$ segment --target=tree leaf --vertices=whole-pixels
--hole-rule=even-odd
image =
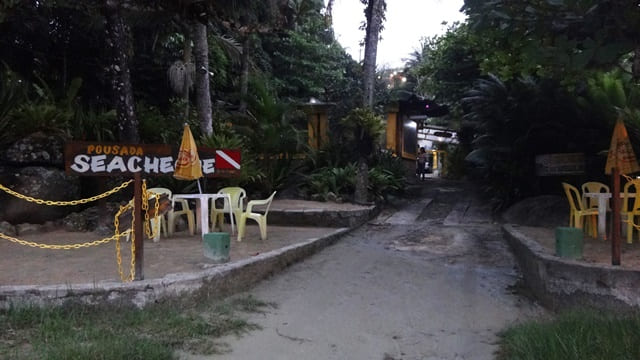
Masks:
[[[565,1],[563,0],[546,0],[546,1],[549,5],[556,6],[563,6],[565,5]]]

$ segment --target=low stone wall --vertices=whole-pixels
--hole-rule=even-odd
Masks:
[[[557,257],[545,253],[539,243],[518,231],[518,225],[504,225],[502,229],[504,236],[509,244],[520,266],[525,281],[535,295],[545,306],[554,310],[575,307],[585,307],[610,310],[618,312],[634,312],[640,310],[640,271],[605,265],[595,265]]]
[[[292,226],[307,226],[330,227],[354,227],[362,224],[377,214],[379,207],[373,206],[361,209],[345,211],[326,209],[286,209],[278,210],[274,209],[269,212],[268,217],[268,224]]]
[[[246,289],[268,276],[334,243],[351,229],[338,229],[326,236],[312,239],[235,262],[215,266],[199,272],[170,274],[162,278],[123,283],[117,282],[104,282],[85,284],[69,284],[45,286],[32,285],[22,286],[0,286],[0,308],[7,308],[13,305],[34,305],[38,306],[49,305],[60,305],[68,303],[107,304],[142,307],[147,304],[165,298],[189,295],[221,296]]]
[[[250,258],[216,266],[198,272],[170,274],[161,278],[124,283],[116,282],[103,282],[79,284],[7,286],[0,286],[0,308],[7,308],[14,305],[60,305],[68,303],[107,304],[142,307],[148,304],[162,299],[188,295],[209,297],[222,296],[245,290],[265,278],[301,260],[332,244],[353,229],[363,224],[377,214],[379,207],[372,206],[368,208],[348,211],[316,210],[306,210],[299,212],[291,210],[269,212],[269,224],[275,224],[276,219],[287,220],[282,223],[293,226],[310,225],[325,227],[339,227],[324,237],[308,239],[295,244],[254,256]]]

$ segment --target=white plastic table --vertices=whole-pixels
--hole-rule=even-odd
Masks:
[[[582,194],[586,197],[598,199],[598,237],[606,240],[607,236],[606,231],[606,220],[607,204],[608,200],[612,197],[611,193],[600,192],[598,193],[592,193],[588,192]],[[620,195],[622,198],[623,194]]]
[[[595,198],[598,200],[598,237],[605,240],[607,239],[606,226],[606,221],[607,203],[612,196],[612,194],[607,192],[594,193],[589,192],[582,194],[586,197]],[[636,193],[630,193],[627,195],[635,197]],[[620,198],[624,198],[624,193],[619,193]]]
[[[173,194],[172,201],[179,199],[196,199],[196,214],[198,218],[197,225],[198,229],[204,234],[209,232],[209,200],[224,199],[228,201],[231,212],[233,211],[230,196],[229,194],[209,193],[201,193],[197,194]],[[231,225],[232,233],[235,233],[235,225],[233,217],[231,215]]]

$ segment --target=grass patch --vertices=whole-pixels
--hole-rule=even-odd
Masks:
[[[501,333],[500,347],[498,360],[536,360],[540,359],[549,360],[603,360],[632,360],[640,359],[640,315],[634,315],[622,316],[593,311],[582,310],[573,311],[558,315],[555,319],[544,321],[533,321],[514,326]]]
[[[0,359],[168,359],[174,359],[178,349],[193,353],[208,355],[224,351],[224,344],[215,341],[220,337],[232,334],[240,335],[260,327],[246,320],[246,313],[263,312],[274,304],[263,302],[251,296],[246,296],[215,302],[209,301],[202,305],[187,306],[179,301],[171,301],[150,305],[143,309],[80,305],[42,308],[31,307],[17,308],[0,311]]]

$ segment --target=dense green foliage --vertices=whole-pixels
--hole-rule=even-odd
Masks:
[[[445,103],[451,105],[455,112],[459,112],[459,100],[470,87],[480,74],[476,41],[473,35],[469,33],[468,26],[464,24],[453,24],[444,35],[431,37],[427,39],[421,51],[419,62],[409,69],[410,73],[417,78],[416,88],[418,92],[426,95],[441,103]]]
[[[604,163],[603,151],[607,150],[614,122],[618,117],[625,121],[634,145],[640,142],[638,87],[640,76],[640,50],[636,29],[640,24],[640,10],[633,1],[560,0],[494,1],[466,0],[463,10],[468,16],[467,23],[452,25],[446,34],[426,39],[421,51],[414,54],[406,69],[416,83],[417,92],[447,104],[453,110],[447,119],[449,126],[458,130],[459,146],[449,149],[447,164],[449,175],[470,176],[483,183],[494,199],[496,208],[500,209],[524,197],[545,193],[560,193],[557,183],[536,176],[533,162],[536,155],[552,153],[584,152],[587,158],[586,178],[602,179]]]
[[[136,103],[137,131],[143,143],[179,144],[183,123],[188,123],[199,142],[208,146],[241,148],[243,153],[243,171],[240,178],[214,181],[219,185],[226,183],[241,185],[265,194],[291,186],[297,181],[298,158],[304,153],[306,118],[298,106],[313,97],[332,104],[332,127],[361,100],[361,68],[335,40],[329,23],[322,12],[324,4],[318,0],[303,0],[267,3],[238,0],[228,4],[156,2],[135,1],[120,11],[129,29],[130,72]],[[27,2],[3,2],[3,16],[0,20],[0,58],[4,63],[0,81],[0,150],[18,139],[36,131],[61,134],[68,140],[118,141],[120,136],[111,90],[108,58],[104,44],[111,39],[105,35],[105,8],[103,3],[90,1],[83,5],[64,1],[55,3]],[[214,134],[205,137],[196,112],[192,51],[192,23],[206,19],[208,23],[208,49],[211,95],[214,100],[212,113]],[[238,80],[245,76],[243,52],[248,55],[248,78],[252,79],[247,92],[243,93]],[[175,181],[155,179],[181,188]],[[342,162],[350,161],[348,154]]]
[[[505,79],[516,78],[523,75],[532,75],[562,79],[568,82],[579,80],[588,68],[603,67],[624,63],[629,53],[640,45],[636,30],[640,24],[640,12],[635,1],[566,0],[537,0],[519,1],[497,0],[493,1],[475,0],[466,0],[464,9],[468,16],[471,29],[481,33],[486,54],[491,54],[480,59],[484,71],[492,72]]]
[[[395,98],[415,92],[449,106],[451,113],[439,122],[458,131],[460,146],[448,148],[449,175],[465,176],[465,163],[474,165],[472,174],[487,182],[500,208],[524,196],[550,191],[536,181],[531,160],[540,153],[581,151],[598,161],[597,153],[606,149],[613,121],[622,116],[633,139],[640,140],[640,102],[637,88],[640,66],[636,29],[640,26],[640,11],[633,2],[584,0],[464,1],[468,22],[451,25],[444,35],[425,38],[422,47],[407,64],[405,71],[409,81],[400,87],[387,88],[379,78],[375,88],[374,112],[368,115],[353,112],[363,101],[363,70],[335,40],[322,0],[305,0],[264,2],[237,0],[229,2],[150,2],[135,0],[118,13],[130,30],[122,44],[131,60],[129,68],[135,101],[136,128],[142,142],[178,144],[183,122],[190,123],[197,139],[205,132],[193,88],[192,29],[195,22],[207,23],[207,48],[214,134],[199,140],[210,146],[234,146],[242,149],[245,168],[240,178],[220,181],[245,186],[262,193],[294,187],[316,171],[319,179],[357,163],[358,179],[363,178],[363,158],[369,163],[370,191],[376,198],[383,190],[401,187],[398,176],[374,168],[379,141],[380,120],[361,122],[384,112],[385,105]],[[0,10],[0,60],[4,63],[0,78],[0,150],[36,130],[79,140],[119,141],[122,136],[120,111],[112,94],[107,50],[109,13],[103,2],[5,2]],[[312,151],[305,146],[306,117],[298,109],[312,97],[333,105],[330,111],[330,143],[326,148]],[[328,179],[308,193],[327,193],[336,190]],[[352,189],[347,180],[343,189]]]
[[[568,313],[560,314],[557,318],[550,320],[528,322],[511,327],[501,334],[499,360],[592,360],[611,359],[628,360],[640,358],[640,318],[636,315],[627,316],[615,315],[592,311],[574,311]]]

